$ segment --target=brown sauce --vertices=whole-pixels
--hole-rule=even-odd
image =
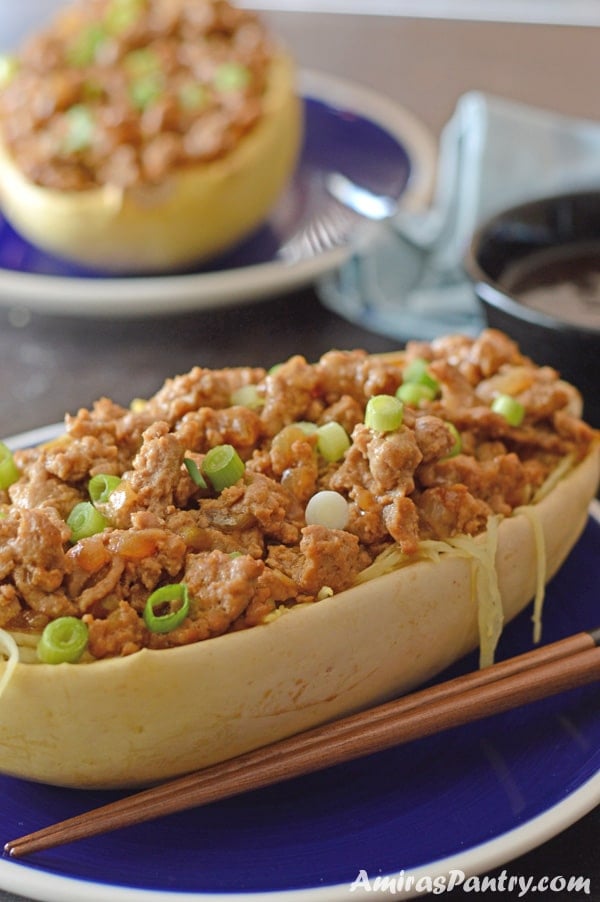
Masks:
[[[594,329],[600,329],[600,241],[569,245],[559,248],[551,248],[531,254],[504,272],[503,285],[526,306],[572,324]]]

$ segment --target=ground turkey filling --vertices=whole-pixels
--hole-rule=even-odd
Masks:
[[[313,364],[296,355],[271,371],[243,367],[217,370],[198,367],[169,381],[149,400],[126,409],[105,398],[67,418],[65,435],[48,444],[14,454],[21,477],[0,495],[0,627],[39,632],[54,617],[81,616],[89,627],[89,652],[97,658],[131,654],[143,647],[162,648],[186,644],[260,624],[278,609],[302,603],[327,603],[326,596],[350,587],[364,568],[393,543],[412,556],[423,539],[482,533],[491,514],[506,516],[529,500],[564,457],[584,458],[595,434],[572,410],[576,394],[551,368],[534,366],[501,332],[486,330],[476,339],[454,336],[427,343],[409,343],[403,358],[376,357],[361,351],[331,351]],[[428,371],[440,387],[435,398],[405,405],[402,424],[388,433],[364,425],[366,402],[376,394],[396,394],[408,362],[417,357],[428,361]],[[89,500],[88,483],[94,474],[113,474],[122,480],[101,508],[109,525],[102,531],[73,543],[67,518],[76,503]],[[149,631],[142,616],[146,601],[155,588],[178,582],[187,584],[191,598],[189,615],[166,635]],[[234,445],[246,468],[239,480],[219,493],[195,484],[183,459],[192,459],[200,469],[207,451],[224,443]],[[306,523],[305,508],[313,494],[332,489],[348,501],[349,518],[344,530]],[[341,459],[327,462],[317,449],[317,436],[305,423],[343,425],[351,443]],[[516,427],[490,408],[497,394],[508,393],[525,407],[524,420]],[[242,386],[256,386],[251,407],[232,402]],[[456,437],[450,424],[461,434],[462,451],[452,455]]]
[[[16,56],[0,58],[0,135],[24,174],[34,183],[61,190],[82,190],[106,184],[125,187],[162,182],[173,169],[205,163],[227,154],[260,119],[274,49],[263,25],[252,11],[237,9],[224,0],[83,0],[65,9],[48,28],[33,36]]]

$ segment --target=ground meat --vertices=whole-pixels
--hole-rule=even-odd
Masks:
[[[154,419],[164,420],[172,426],[189,413],[208,406],[217,409],[230,407],[232,393],[240,387],[256,383],[265,377],[265,370],[241,367],[224,370],[211,370],[195,366],[190,372],[167,380],[162,388],[148,401],[145,412]]]
[[[259,579],[264,572],[265,564],[246,555],[232,556],[216,550],[210,552],[188,555],[184,579],[194,599],[194,608],[190,616],[200,634],[200,639],[225,633],[236,619],[242,615],[258,590]]]
[[[530,502],[535,492],[565,459],[581,460],[599,439],[577,414],[577,393],[550,368],[538,367],[522,356],[511,339],[488,329],[476,339],[460,336],[409,344],[405,355],[374,357],[363,351],[331,351],[313,365],[297,354],[271,371],[243,368],[214,370],[198,367],[165,383],[154,396],[127,409],[105,398],[65,420],[66,433],[51,443],[14,453],[19,477],[0,494],[0,627],[39,632],[49,620],[66,615],[82,617],[89,629],[89,653],[98,658],[131,654],[144,647],[160,649],[209,639],[222,633],[258,627],[285,608],[301,603],[327,603],[327,595],[345,590],[379,554],[396,545],[407,555],[417,554],[422,540],[483,533],[490,515],[509,517],[515,508]],[[402,383],[407,360],[424,360],[439,386],[433,397],[404,407],[402,425],[382,433],[364,425],[365,406],[374,393],[393,394]],[[155,588],[186,582],[191,600],[187,617],[167,634],[154,633],[144,623],[144,609]],[[66,521],[76,502],[90,503],[88,483],[98,473],[116,481],[108,498],[94,503],[101,520],[97,533],[74,540]],[[348,503],[348,520],[343,530],[305,522],[306,503],[320,490],[338,491]],[[201,475],[206,451],[224,443],[235,447],[242,470],[220,491]],[[324,459],[319,446],[319,427],[332,421],[341,424],[349,435],[350,447],[336,459]],[[524,406],[523,422],[514,427],[490,406],[499,392],[511,394]],[[238,388],[252,386],[250,408],[239,403]],[[199,480],[183,461],[186,457],[197,466]]]
[[[234,444],[239,454],[245,459],[249,457],[262,435],[262,423],[258,414],[253,410],[239,405],[219,409],[204,407],[197,411],[192,411],[185,415],[173,432],[184,449],[199,452],[206,452],[211,448],[221,444]]]
[[[61,11],[51,25],[24,44],[0,90],[0,133],[24,174],[39,185],[60,190],[83,190],[106,184],[123,188],[161,183],[174,170],[218,158],[230,151],[261,120],[273,49],[266,29],[255,13],[231,7],[225,0],[189,0],[185,3],[159,0],[116,7],[111,0],[80,0]]]
[[[104,619],[96,619],[91,615],[86,615],[82,618],[88,627],[89,635],[88,650],[96,659],[128,655],[137,652],[148,643],[148,632],[143,621],[127,603],[123,602]]]
[[[318,376],[314,367],[307,363],[303,357],[297,355],[276,368],[264,379],[264,405],[261,410],[261,418],[265,432],[268,436],[274,436],[285,426],[300,420],[311,419],[310,410],[317,390]]]
[[[357,538],[345,531],[312,525],[303,529],[300,543],[298,549],[289,549],[281,546],[272,548],[267,563],[288,574],[304,593],[315,596],[323,587],[331,588],[334,592],[338,592],[350,586],[358,573],[368,562],[368,558],[361,555]]]

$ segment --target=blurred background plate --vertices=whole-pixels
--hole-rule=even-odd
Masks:
[[[296,173],[266,223],[249,238],[222,257],[194,271],[149,276],[113,277],[77,267],[44,253],[24,241],[0,215],[0,304],[21,304],[43,313],[106,316],[150,315],[203,309],[257,300],[302,287],[341,264],[348,254],[349,241],[361,218],[336,200],[328,188],[328,177],[337,172],[376,195],[384,195],[412,210],[425,206],[430,196],[435,175],[436,147],[432,135],[410,111],[372,90],[320,72],[306,71],[300,74],[300,89],[305,105],[305,139]]]

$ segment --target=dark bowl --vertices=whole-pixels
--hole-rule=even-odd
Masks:
[[[500,329],[515,339],[523,352],[537,363],[549,365],[557,369],[563,378],[578,387],[583,397],[585,419],[595,427],[600,427],[600,191],[550,197],[527,203],[501,212],[479,227],[473,238],[464,263],[489,326]]]

